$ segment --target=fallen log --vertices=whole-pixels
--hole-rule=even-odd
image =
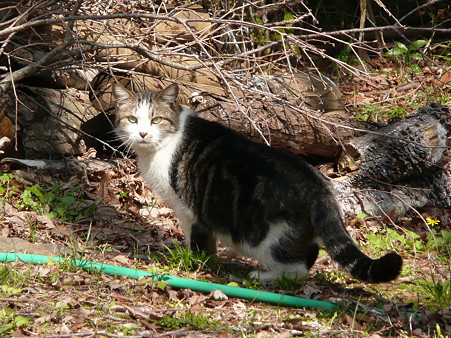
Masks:
[[[354,138],[345,144],[339,160],[342,169],[346,170],[350,165],[358,167],[359,171],[352,176],[351,181],[361,187],[377,187],[379,183],[387,184],[399,182],[408,177],[418,176],[441,165],[447,149],[447,138],[451,125],[449,108],[433,104],[431,106],[420,108],[418,112],[401,120],[359,137]]]
[[[10,91],[9,105],[3,107],[6,119],[17,121],[15,127],[18,131],[18,151],[24,158],[35,159],[42,158],[46,159],[80,155],[88,149],[91,138],[89,131],[83,131],[87,122],[97,117],[100,113],[92,107],[87,94],[73,89],[56,89],[31,87],[21,85],[16,88],[16,94]],[[17,99],[17,112],[15,104]]]
[[[361,130],[374,128],[370,125],[350,120],[341,103],[341,91],[326,77],[319,78],[316,74],[296,73],[295,75],[255,76],[238,78],[246,85],[238,86],[239,81],[231,82],[227,92],[225,88],[177,80],[181,87],[180,102],[195,111],[204,118],[218,122],[238,131],[259,142],[265,141],[273,146],[285,149],[298,154],[310,155],[332,159],[339,154],[341,147],[340,143],[362,134]],[[91,102],[98,109],[105,112],[110,112],[115,109],[115,103],[111,96],[111,86],[115,81],[119,81],[128,88],[135,90],[161,90],[173,81],[167,80],[134,76],[130,78],[119,77],[115,79],[104,73],[97,76],[92,83]],[[344,128],[336,128],[340,125]]]
[[[344,180],[335,183],[343,209],[357,213],[363,212],[369,215],[397,216],[406,214],[408,211],[429,205],[447,208],[451,208],[451,169],[450,160],[451,156],[449,138],[451,131],[451,114],[449,108],[435,104],[420,108],[418,112],[387,126],[353,139],[345,144],[339,161],[342,165],[340,170],[351,171],[351,175]]]

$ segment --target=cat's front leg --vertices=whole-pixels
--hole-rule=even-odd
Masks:
[[[194,251],[206,251],[210,255],[216,254],[217,250],[216,243],[216,239],[210,232],[206,231],[203,227],[198,224],[200,223],[193,223],[191,229],[190,248]]]
[[[185,238],[184,242],[186,246],[195,251],[205,251],[211,255],[216,254],[216,238],[209,232],[197,222],[190,212],[186,212],[186,210],[175,209],[176,215],[180,222]]]
[[[174,208],[175,213],[179,221],[185,238],[184,240],[185,246],[190,248],[191,246],[191,237],[193,224],[195,223],[195,219],[188,213],[183,210],[178,209]]]

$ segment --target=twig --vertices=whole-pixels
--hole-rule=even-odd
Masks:
[[[11,83],[14,81],[16,82],[31,76],[37,73],[41,67],[45,65],[54,58],[60,53],[73,43],[73,41],[66,41],[54,49],[39,60],[34,63],[24,67],[16,71],[6,74],[0,82],[0,95],[11,87]]]
[[[410,16],[415,13],[425,8],[433,5],[437,3],[443,2],[443,0],[430,0],[425,3],[417,7],[406,14],[398,20],[398,22],[402,22]]]

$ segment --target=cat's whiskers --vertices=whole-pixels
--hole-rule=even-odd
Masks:
[[[132,149],[134,142],[129,138],[127,138],[119,136],[116,140],[122,141],[118,146],[119,148],[124,147],[124,154],[128,157],[133,153]]]

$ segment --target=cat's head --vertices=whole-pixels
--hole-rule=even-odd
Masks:
[[[165,140],[171,135],[177,132],[179,127],[180,111],[180,106],[176,103],[179,90],[178,85],[175,83],[158,92],[132,92],[118,84],[113,84],[113,95],[116,101],[117,106],[116,121],[116,132],[119,137],[128,150],[133,149],[136,153],[154,151],[164,144]]]

